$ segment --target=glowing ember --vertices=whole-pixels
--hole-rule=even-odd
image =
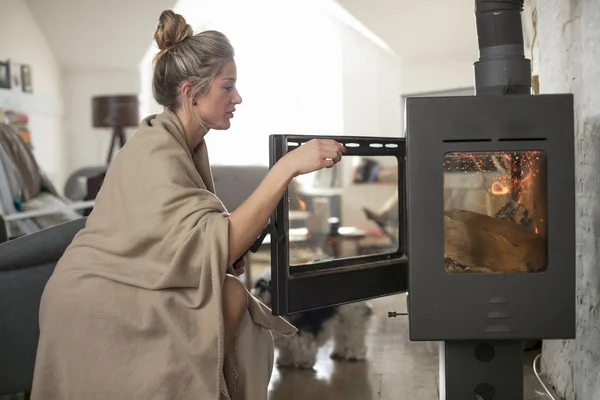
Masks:
[[[505,195],[509,193],[510,192],[510,188],[509,186],[497,181],[496,181],[494,182],[493,182],[490,190],[492,194],[497,195]]]
[[[298,207],[300,211],[306,211],[307,207],[306,208],[306,203],[298,196],[296,196],[296,197],[298,204],[299,207]]]

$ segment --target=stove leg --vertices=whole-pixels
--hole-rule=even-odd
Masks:
[[[495,341],[458,341],[440,342],[439,360],[440,364],[439,395],[439,400],[464,400],[468,399],[481,400],[520,400],[524,399],[523,388],[523,347],[521,341]]]

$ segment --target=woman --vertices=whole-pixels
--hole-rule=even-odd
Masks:
[[[40,337],[32,395],[33,400],[72,399],[265,399],[273,363],[272,330],[288,336],[296,330],[248,293],[231,267],[247,250],[265,225],[293,176],[332,166],[339,161],[345,148],[334,141],[314,140],[286,155],[273,167],[253,194],[230,215],[215,195],[204,137],[210,129],[226,130],[241,98],[235,86],[236,72],[233,49],[225,36],[210,30],[195,35],[180,15],[165,10],[161,15],[155,38],[160,50],[155,59],[153,85],[155,100],[166,108],[164,113],[147,117],[112,163],[85,227],[76,237],[63,256],[45,289],[40,310]],[[237,264],[238,273],[243,272],[243,265]]]

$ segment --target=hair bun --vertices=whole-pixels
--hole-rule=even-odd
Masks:
[[[182,15],[176,13],[171,10],[166,10],[161,13],[156,31],[154,37],[159,49],[165,51],[181,42],[188,37],[193,35],[193,30]]]

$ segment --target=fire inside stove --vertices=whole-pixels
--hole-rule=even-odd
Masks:
[[[490,274],[543,272],[547,266],[547,221],[546,156],[543,151],[499,151],[495,152],[449,152],[444,155],[444,218],[445,270],[449,273],[485,273]]]

